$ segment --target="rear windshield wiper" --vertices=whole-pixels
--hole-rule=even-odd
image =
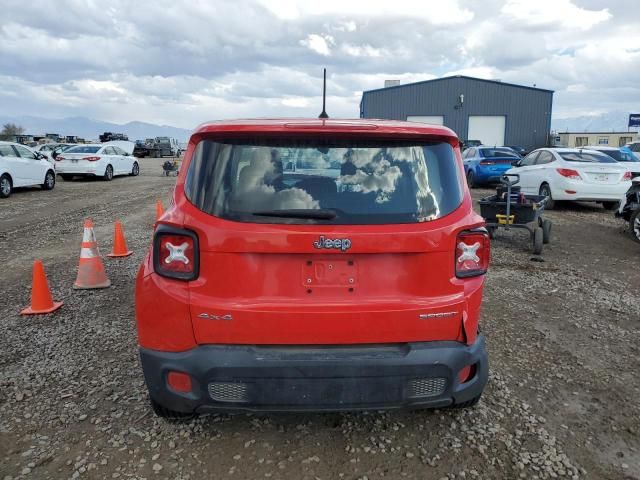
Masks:
[[[259,216],[293,218],[328,220],[334,219],[337,215],[336,211],[329,209],[282,209],[280,210],[272,210],[252,212],[252,215]]]

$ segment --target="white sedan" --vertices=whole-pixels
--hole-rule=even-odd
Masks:
[[[5,198],[9,197],[14,187],[22,187],[40,185],[46,190],[50,190],[54,188],[55,184],[55,169],[54,165],[42,156],[37,154],[29,148],[21,144],[1,141],[0,144],[0,198]]]
[[[116,141],[100,144],[88,144],[73,146],[55,157],[56,171],[65,180],[69,180],[76,176],[97,176],[109,181],[116,175],[126,175],[137,176],[139,172],[139,166],[137,160],[132,154],[135,145],[131,142]]]
[[[545,208],[553,209],[555,201],[566,200],[599,202],[607,209],[615,209],[619,200],[630,187],[632,174],[629,170],[607,155],[599,152],[585,149],[561,148],[543,148],[535,150],[518,162],[506,174],[520,174],[520,185],[522,193],[544,195],[549,197]]]
[[[37,146],[33,148],[33,150],[45,156],[50,159],[54,159],[54,152],[59,153],[72,146],[71,144],[57,143],[48,143],[42,144]]]

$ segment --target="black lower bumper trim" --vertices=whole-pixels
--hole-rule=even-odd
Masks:
[[[154,401],[166,408],[178,412],[202,412],[214,410],[241,411],[331,411],[412,408],[437,408],[466,402],[479,396],[488,381],[488,361],[484,338],[480,335],[476,342],[470,346],[450,341],[383,345],[335,346],[276,346],[204,345],[185,352],[173,353],[140,349],[141,362],[149,392]],[[188,393],[177,392],[168,387],[166,380],[169,370],[190,374],[192,381],[192,391]],[[458,375],[463,367],[474,365],[472,378],[463,383],[459,382]]]

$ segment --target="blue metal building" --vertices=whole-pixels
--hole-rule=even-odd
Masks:
[[[530,149],[547,145],[549,140],[553,97],[553,91],[539,88],[462,76],[453,76],[409,84],[399,85],[363,92],[360,108],[360,117],[416,121],[444,125],[452,129],[463,140],[478,140],[487,145],[518,145]]]

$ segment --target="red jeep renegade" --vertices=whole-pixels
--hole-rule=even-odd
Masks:
[[[464,178],[458,138],[447,128],[416,123],[370,120],[261,120],[220,121],[201,125],[191,136],[170,207],[157,223],[152,247],[140,269],[136,287],[136,311],[141,361],[154,410],[159,416],[177,417],[215,410],[264,410],[269,411],[463,407],[476,404],[489,377],[484,337],[477,332],[483,287],[489,260],[489,240],[481,217],[474,213]]]

